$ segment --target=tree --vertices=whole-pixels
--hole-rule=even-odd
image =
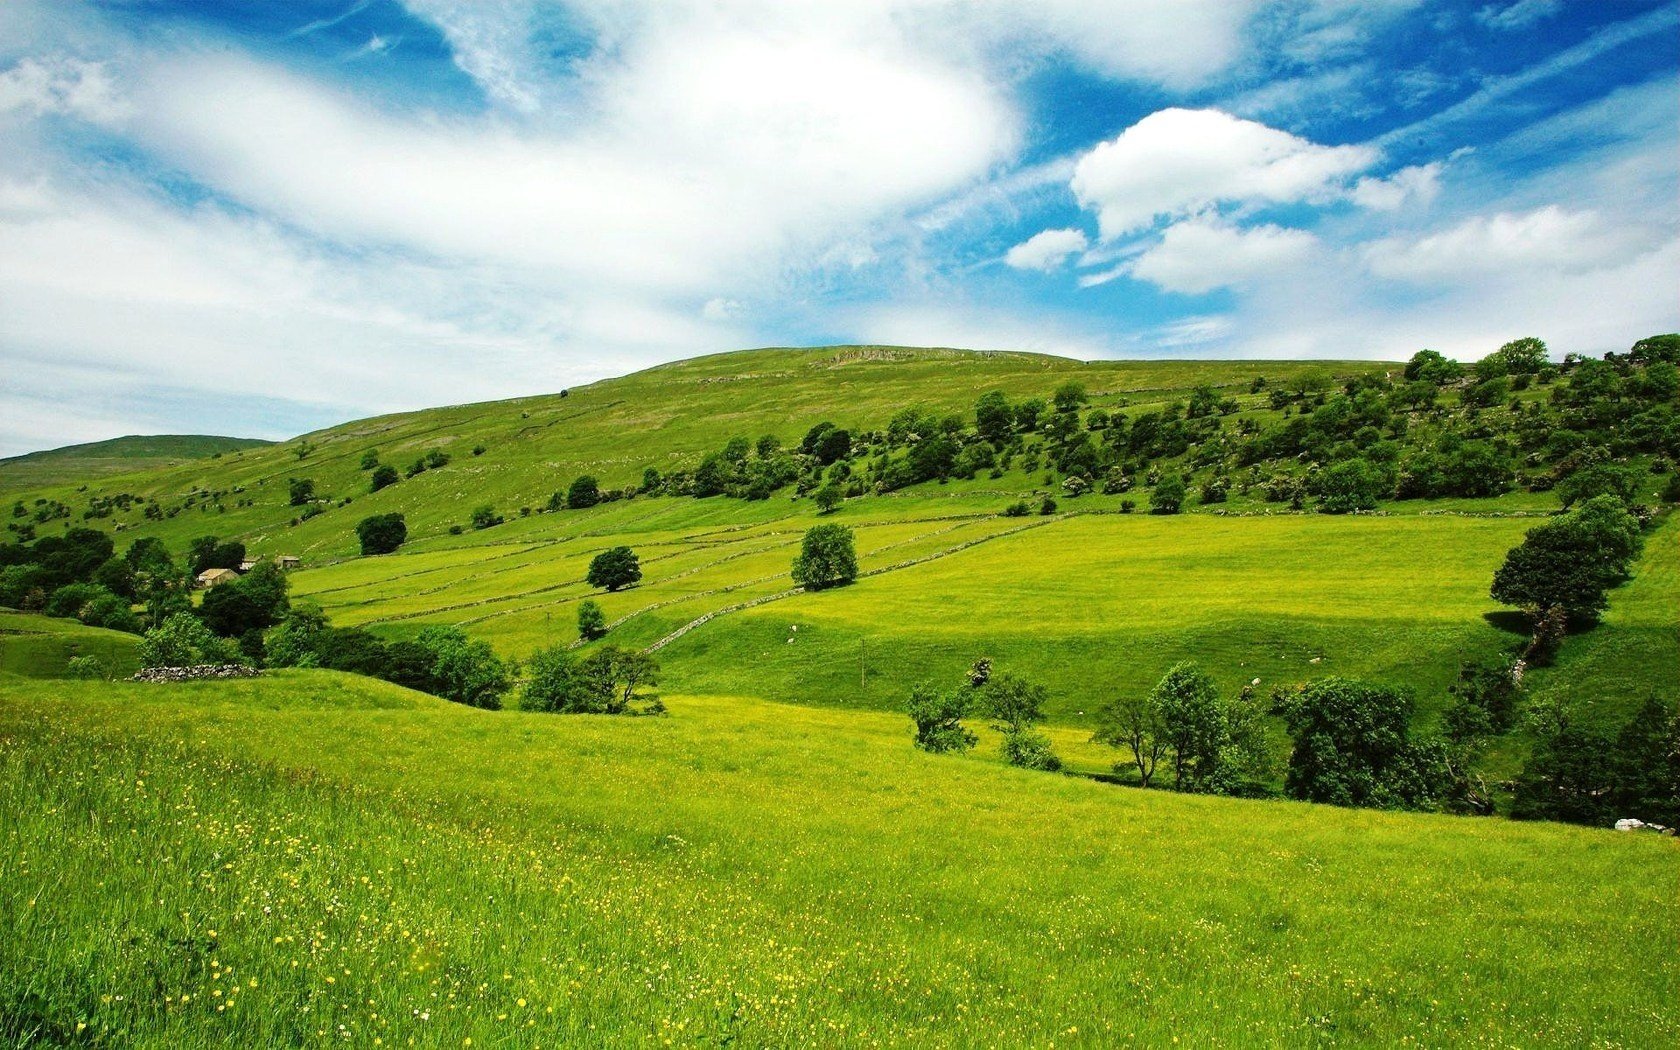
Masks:
[[[311,502],[314,498],[314,480],[306,478],[289,478],[288,482],[289,502],[291,506],[302,506]]]
[[[819,439],[813,451],[819,463],[825,466],[829,465],[847,457],[851,451],[851,435],[847,429],[829,428]]]
[[[578,606],[577,623],[580,638],[587,640],[594,640],[604,636],[607,632],[607,625],[601,605],[592,599],[586,599]]]
[[[1015,427],[1015,414],[1005,394],[1000,391],[989,391],[978,400],[975,411],[977,431],[981,438],[995,446],[1001,446],[1007,442]]]
[[[215,636],[201,620],[189,613],[177,613],[145,633],[137,649],[139,660],[143,667],[185,667],[206,664],[225,664],[239,662],[239,652],[232,642]]]
[[[1617,817],[1612,807],[1614,787],[1613,740],[1601,728],[1583,723],[1562,706],[1552,706],[1537,713],[1534,723],[1534,743],[1528,760],[1514,782],[1511,816],[1515,819],[1538,819],[1604,826]]]
[[[1643,365],[1664,362],[1672,364],[1680,364],[1680,334],[1671,333],[1644,338],[1633,344],[1628,356],[1633,363]]]
[[[820,512],[824,514],[830,513],[838,507],[843,500],[843,492],[840,486],[834,481],[830,481],[815,493],[814,499]]]
[[[1490,593],[1497,602],[1526,608],[1537,623],[1553,608],[1562,608],[1573,620],[1592,622],[1607,606],[1606,592],[1627,578],[1629,567],[1641,544],[1638,522],[1614,496],[1600,495],[1528,531],[1522,544],[1511,550],[1495,575]]]
[[[596,477],[587,474],[578,477],[571,484],[567,492],[566,503],[569,509],[584,509],[598,504],[601,498],[599,486]]]
[[[370,492],[376,492],[395,483],[400,479],[396,467],[389,465],[380,465],[374,471],[370,479]]]
[[[1052,400],[1057,413],[1074,413],[1089,400],[1084,384],[1075,380],[1070,380],[1060,385],[1053,394]]]
[[[591,586],[614,592],[640,581],[642,575],[638,556],[628,546],[616,546],[600,553],[591,562],[586,579]]]
[[[1652,696],[1624,725],[1617,737],[1615,746],[1613,803],[1619,817],[1631,817],[1672,827],[1680,826],[1680,710]]]
[[[632,703],[646,703],[645,713],[657,713],[664,709],[656,694],[641,694],[640,688],[657,684],[659,673],[658,663],[648,655],[607,645],[580,659],[575,657],[560,645],[540,650],[532,656],[521,704],[523,709],[556,713],[620,714],[630,709]]]
[[[1548,348],[1542,340],[1534,337],[1523,337],[1507,343],[1477,363],[1476,367],[1477,375],[1487,380],[1497,376],[1530,375],[1538,373],[1548,362]]]
[[[1436,351],[1426,349],[1418,352],[1409,360],[1404,370],[1404,378],[1409,381],[1419,381],[1436,386],[1455,381],[1462,376],[1463,368],[1459,363],[1445,357]]]
[[[1200,790],[1211,781],[1217,769],[1221,752],[1226,742],[1225,714],[1212,679],[1193,662],[1184,661],[1172,666],[1154,688],[1150,696],[1173,760],[1175,786],[1180,790]]]
[[[1150,494],[1150,513],[1169,515],[1179,513],[1186,495],[1186,486],[1181,476],[1175,473],[1162,477]]]
[[[494,710],[501,708],[503,696],[512,685],[508,666],[497,657],[487,642],[469,641],[459,629],[437,626],[423,629],[415,640],[434,654],[435,660],[433,668],[439,695],[456,702],[479,708]]]
[[[915,747],[931,753],[960,752],[970,750],[978,738],[962,724],[961,720],[967,713],[972,693],[961,689],[941,691],[927,683],[912,688],[906,710],[914,725]]]
[[[407,535],[406,521],[402,513],[386,513],[361,519],[356,528],[362,555],[367,556],[385,554],[394,551],[406,541]]]
[[[360,460],[360,469],[365,471],[374,469],[380,465],[379,455],[376,449],[367,449],[363,454]]]
[[[1640,473],[1631,467],[1605,462],[1597,462],[1575,471],[1558,482],[1556,490],[1565,508],[1570,508],[1576,504],[1600,495],[1610,494],[1625,504],[1632,504],[1637,494],[1641,479]]]
[[[803,537],[801,552],[793,561],[792,576],[795,583],[808,590],[815,591],[848,584],[855,580],[858,570],[852,529],[838,524],[824,524],[811,527]]]
[[[187,560],[192,574],[196,575],[212,568],[238,569],[245,557],[246,551],[245,545],[238,541],[221,542],[214,535],[196,538],[189,544]]]
[[[1375,508],[1379,499],[1388,494],[1390,486],[1383,470],[1363,457],[1356,456],[1332,464],[1317,475],[1312,485],[1313,492],[1320,498],[1319,510],[1323,513],[1340,514]]]
[[[284,573],[272,562],[263,562],[239,579],[206,590],[199,614],[211,631],[224,637],[236,638],[253,631],[260,631],[279,623],[289,610],[288,581]]]
[[[474,529],[481,530],[493,527],[502,524],[505,519],[495,511],[494,507],[490,505],[481,505],[473,510],[470,517],[470,523]]]
[[[1410,738],[1413,698],[1402,689],[1331,676],[1308,684],[1284,703],[1285,719],[1293,744],[1284,786],[1291,798],[1347,806],[1382,808],[1418,808],[1432,800],[1438,784],[1431,776],[1430,753]]]
[[[1044,718],[1043,707],[1049,697],[1045,688],[1011,673],[1003,673],[990,678],[982,689],[980,699],[985,711],[994,721],[994,728],[1003,734],[1002,753],[1007,763],[1020,767],[1048,771],[1060,770],[1061,762],[1051,749],[1048,738],[1033,727]]]
[[[1116,748],[1125,747],[1129,749],[1142,787],[1149,788],[1159,763],[1169,751],[1168,735],[1154,692],[1144,696],[1125,696],[1111,702],[1099,712],[1099,725],[1091,740]],[[1116,773],[1122,766],[1116,763]]]

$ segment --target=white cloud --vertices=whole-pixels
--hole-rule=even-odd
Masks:
[[[34,116],[50,114],[70,114],[101,123],[118,120],[128,113],[128,105],[119,98],[104,64],[61,56],[49,58],[27,57],[0,73],[0,114],[18,111]]]
[[[1519,0],[1506,6],[1490,4],[1478,10],[1476,16],[1478,21],[1491,28],[1507,31],[1524,29],[1540,21],[1554,16],[1562,10],[1562,0]]]
[[[1321,146],[1286,132],[1215,110],[1169,109],[1152,114],[1080,158],[1071,185],[1081,205],[1096,211],[1102,236],[1107,240],[1147,228],[1160,217],[1179,218],[1224,203],[1277,203],[1322,200],[1338,193],[1347,177],[1371,166],[1378,156],[1366,146]]]
[[[1628,227],[1607,223],[1594,211],[1571,211],[1553,204],[1525,213],[1500,212],[1489,216],[1473,216],[1450,228],[1415,239],[1396,237],[1376,241],[1365,249],[1366,266],[1377,276],[1419,283],[1457,280],[1469,275],[1498,275],[1527,276],[1538,270],[1572,273],[1600,268],[1650,245],[1637,244],[1638,234]]]
[[[1312,234],[1271,225],[1242,229],[1198,218],[1168,227],[1159,243],[1143,253],[1129,267],[1130,276],[1152,282],[1167,291],[1198,295],[1221,287],[1239,286],[1292,269],[1309,260],[1320,246]]]
[[[1043,231],[1009,249],[1004,258],[1006,264],[1014,269],[1050,271],[1062,265],[1069,256],[1085,251],[1089,243],[1084,233],[1076,229],[1054,229]]]
[[[1378,211],[1395,211],[1411,202],[1426,205],[1433,201],[1439,192],[1440,176],[1444,166],[1440,161],[1427,164],[1402,168],[1386,178],[1368,177],[1359,180],[1352,191],[1352,200],[1361,207]]]
[[[714,297],[704,303],[701,312],[701,317],[708,321],[724,321],[731,320],[740,316],[746,311],[743,303],[737,300],[719,297]]]

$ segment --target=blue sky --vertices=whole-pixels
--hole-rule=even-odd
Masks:
[[[1546,0],[811,0],[356,0],[271,2],[7,0],[0,20],[0,455],[132,432],[217,432],[279,437],[369,413],[555,390],[671,359],[748,346],[872,342],[1035,350],[1084,357],[1403,357],[1424,346],[1471,359],[1518,335],[1540,335],[1558,352],[1601,352],[1680,325],[1680,3]]]

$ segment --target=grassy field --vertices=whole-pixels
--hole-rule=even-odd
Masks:
[[[0,492],[79,485],[110,477],[179,466],[187,462],[236,451],[260,448],[270,443],[264,440],[203,435],[147,435],[124,437],[25,454],[0,460]]]
[[[4,679],[0,691],[0,1042],[176,1047],[315,1043],[501,1047],[588,1045],[1297,1045],[1658,1046],[1679,1040],[1676,886],[1680,857],[1672,840],[1552,826],[1176,796],[1004,768],[989,745],[961,759],[916,753],[901,717],[728,698],[673,696],[668,719],[488,714],[332,672],[281,672],[250,682],[139,686]]]
[[[139,666],[135,650],[139,639],[132,634],[84,626],[70,620],[0,610],[0,674],[36,678],[64,678],[70,659],[82,656],[95,657],[111,677],[131,675]]]

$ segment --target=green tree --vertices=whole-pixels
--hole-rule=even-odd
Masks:
[[[1455,381],[1463,375],[1463,368],[1459,363],[1445,357],[1436,351],[1426,349],[1418,352],[1409,360],[1404,370],[1404,378],[1409,381],[1418,381],[1437,386]]]
[[[616,546],[600,553],[591,562],[586,579],[591,586],[614,592],[640,581],[642,575],[639,565],[639,558],[629,546]]]
[[[1015,427],[1015,414],[1005,394],[995,390],[982,395],[977,403],[975,412],[977,431],[983,440],[1000,447],[1007,442]]]
[[[1170,749],[1168,733],[1155,693],[1125,696],[1112,701],[1099,712],[1098,727],[1091,740],[1116,748],[1124,747],[1129,750],[1142,787],[1150,787],[1158,766]],[[1117,763],[1115,769],[1120,772],[1123,764]]]
[[[1061,762],[1051,749],[1048,738],[1034,727],[1044,719],[1043,708],[1048,699],[1047,690],[1042,686],[1009,672],[990,677],[981,691],[980,702],[986,712],[994,721],[994,727],[1003,734],[1002,753],[1007,763],[1020,767],[1048,771],[1061,769]]]
[[[455,702],[484,709],[496,710],[501,708],[503,695],[511,688],[512,681],[509,666],[499,659],[489,645],[482,641],[470,641],[458,629],[434,625],[422,630],[415,640],[434,654],[433,670],[439,695]]]
[[[208,664],[226,664],[240,662],[240,654],[233,642],[215,636],[203,621],[189,613],[177,613],[144,634],[136,650],[143,667],[184,667]]]
[[[1150,513],[1169,515],[1179,513],[1186,496],[1186,487],[1181,475],[1174,473],[1162,477],[1150,494]]]
[[[1479,377],[1489,379],[1499,376],[1530,375],[1538,373],[1548,362],[1548,348],[1542,340],[1532,337],[1525,337],[1507,343],[1477,363],[1476,370]]]
[[[379,455],[376,449],[367,449],[363,454],[360,460],[360,469],[365,471],[374,469],[380,465]]]
[[[362,555],[367,556],[385,554],[397,550],[407,539],[406,521],[402,513],[388,513],[366,517],[359,522],[356,529]]]
[[[1089,400],[1084,384],[1075,380],[1070,380],[1060,385],[1053,394],[1052,400],[1057,413],[1070,413],[1077,412],[1079,408]]]
[[[1618,817],[1630,817],[1671,827],[1680,826],[1680,712],[1674,705],[1652,697],[1626,722],[1617,736],[1613,763],[1614,771],[1613,801]]]
[[[1212,679],[1193,662],[1185,661],[1172,666],[1153,689],[1150,699],[1157,712],[1173,762],[1174,784],[1180,790],[1202,790],[1213,780],[1227,739],[1225,712]]]
[[[912,688],[906,710],[914,725],[915,747],[931,753],[960,752],[970,750],[978,738],[963,725],[961,720],[966,716],[972,691],[959,689],[942,691],[927,683]]]
[[[481,505],[473,510],[470,517],[470,523],[474,529],[481,530],[500,525],[504,522],[505,518],[497,513],[492,505]]]
[[[289,478],[288,482],[289,502],[291,506],[302,506],[311,502],[315,495],[313,479],[303,478]]]
[[[1631,467],[1605,462],[1591,464],[1564,477],[1556,486],[1556,490],[1565,508],[1571,508],[1576,504],[1600,495],[1609,494],[1628,506],[1634,502],[1642,479],[1640,472]]]
[[[808,590],[815,591],[850,583],[857,577],[858,569],[852,528],[837,524],[822,524],[811,527],[804,535],[800,554],[793,560],[792,577],[795,583]]]
[[[843,501],[843,492],[839,484],[831,480],[815,493],[814,499],[819,511],[824,514],[832,513]]]
[[[1440,782],[1433,776],[1429,751],[1412,740],[1410,729],[1414,700],[1405,690],[1332,676],[1308,684],[1284,704],[1285,718],[1293,744],[1284,786],[1291,798],[1347,806],[1382,808],[1419,808],[1432,801]]]
[[[242,578],[206,590],[200,609],[200,616],[211,630],[224,637],[236,638],[253,631],[260,631],[279,623],[289,610],[289,583],[283,571],[269,560],[258,564]]]
[[[1551,610],[1559,607],[1577,621],[1593,621],[1607,606],[1607,591],[1627,578],[1629,568],[1641,545],[1638,522],[1615,496],[1600,495],[1528,531],[1522,544],[1510,551],[1494,578],[1490,596],[1502,603],[1527,609],[1537,623]]]
[[[396,468],[390,465],[380,465],[374,471],[370,479],[370,492],[376,492],[398,482],[399,478]]]
[[[598,482],[595,477],[587,474],[578,477],[571,484],[567,492],[566,503],[570,509],[582,509],[594,506],[600,502],[601,496]]]
[[[1379,500],[1388,493],[1391,487],[1383,470],[1363,457],[1357,456],[1331,464],[1317,475],[1312,484],[1312,490],[1320,499],[1319,509],[1323,513],[1340,514],[1375,508]]]
[[[594,599],[586,599],[579,604],[577,616],[577,625],[580,638],[587,640],[594,640],[604,636],[607,632],[607,623],[601,606]]]

